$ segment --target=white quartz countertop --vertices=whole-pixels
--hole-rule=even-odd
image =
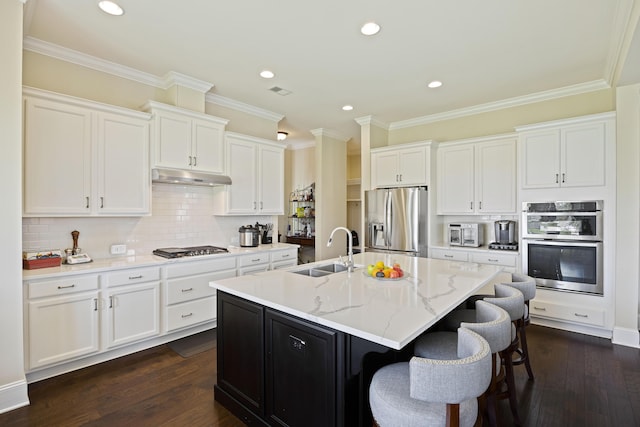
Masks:
[[[355,264],[362,266],[351,273],[346,271],[321,277],[312,277],[291,273],[295,271],[334,262],[330,260],[301,265],[284,270],[277,270],[209,282],[211,287],[262,305],[395,349],[401,349],[502,271],[499,266],[365,252],[354,256]],[[366,276],[366,265],[375,263],[378,259],[389,265],[398,262],[406,274],[401,280],[385,281]]]
[[[155,266],[159,267],[170,264],[188,262],[196,262],[227,257],[235,257],[239,255],[269,251],[285,250],[299,247],[299,245],[283,243],[274,243],[270,244],[260,245],[256,247],[246,247],[228,246],[228,253],[177,258],[169,259],[154,255],[122,256],[118,256],[109,258],[95,259],[91,262],[82,264],[63,264],[57,267],[28,270],[23,270],[23,280],[40,279],[69,275],[98,273],[121,269]]]

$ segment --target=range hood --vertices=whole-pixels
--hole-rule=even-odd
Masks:
[[[185,185],[208,186],[228,185],[232,183],[231,178],[228,176],[209,173],[174,169],[158,168],[154,168],[152,171],[152,181],[155,183],[161,183]]]

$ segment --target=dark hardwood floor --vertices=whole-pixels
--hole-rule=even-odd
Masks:
[[[215,426],[236,427],[244,424],[213,400],[213,387],[216,377],[216,353],[215,348],[184,359],[166,346],[159,347],[29,385],[31,405],[0,415],[0,426],[14,427],[31,426]],[[614,427],[640,426],[640,349],[612,345],[608,340],[536,326],[529,326],[528,334],[535,381],[528,382],[524,366],[515,367],[520,413],[524,426],[610,426]],[[511,416],[506,401],[501,401],[499,410],[503,425],[511,425]]]

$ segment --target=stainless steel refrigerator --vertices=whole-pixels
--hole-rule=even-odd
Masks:
[[[426,187],[408,187],[406,188],[396,188],[371,190],[365,192],[365,250],[373,252],[400,253],[416,256],[427,257],[428,218],[427,217],[428,195]]]

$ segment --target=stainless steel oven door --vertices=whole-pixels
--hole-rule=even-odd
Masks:
[[[553,289],[603,295],[603,265],[602,242],[523,239],[523,271],[528,275],[535,278],[538,286]]]

